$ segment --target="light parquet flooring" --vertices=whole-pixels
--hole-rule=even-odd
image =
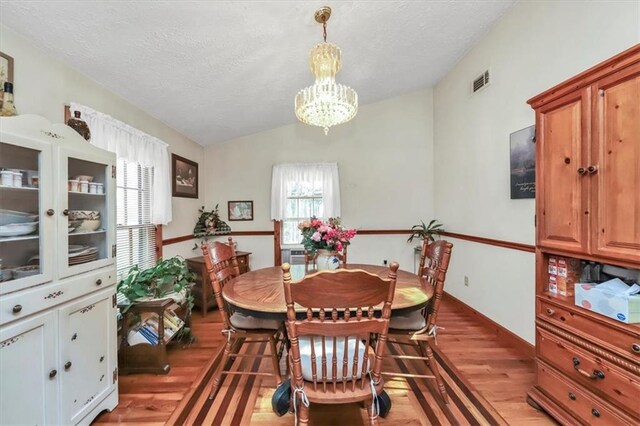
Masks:
[[[445,298],[441,306],[439,324],[445,328],[438,333],[438,346],[462,374],[510,425],[545,425],[554,423],[548,416],[535,410],[526,403],[526,392],[534,382],[534,361],[497,338],[495,331],[475,321],[472,314]],[[166,422],[213,355],[224,344],[220,331],[222,326],[218,312],[214,310],[203,319],[199,312],[194,312],[192,324],[194,334],[198,337],[198,342],[187,348],[175,347],[169,351],[170,373],[166,375],[131,375],[119,377],[120,404],[112,413],[102,413],[94,423],[103,425],[114,424],[158,425]],[[274,425],[267,396],[258,395],[258,400],[266,401],[255,408],[252,424],[261,418],[265,419],[264,423]],[[360,417],[364,411],[356,407],[342,407],[336,405],[335,410],[344,420],[345,416]],[[405,425],[425,423],[409,418],[397,418]],[[397,398],[394,402],[395,410],[402,406]],[[265,392],[265,387],[256,388],[256,392]],[[401,409],[394,413],[401,414]]]

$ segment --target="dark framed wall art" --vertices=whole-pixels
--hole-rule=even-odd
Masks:
[[[172,195],[175,197],[194,198],[198,198],[198,163],[192,161],[172,153]]]
[[[515,132],[510,135],[510,177],[511,199],[520,199],[535,198],[535,144],[536,138],[535,126],[533,125]]]

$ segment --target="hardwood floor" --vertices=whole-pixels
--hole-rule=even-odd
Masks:
[[[518,425],[534,424],[538,425],[555,424],[548,416],[535,410],[526,403],[526,392],[534,381],[534,361],[518,350],[506,344],[488,327],[475,321],[472,313],[463,309],[445,297],[441,306],[439,324],[445,328],[438,333],[438,345],[464,376],[495,408],[509,424]],[[170,373],[166,375],[132,375],[119,377],[120,404],[112,413],[103,413],[96,419],[95,424],[125,424],[148,425],[165,423],[213,354],[222,345],[221,324],[218,312],[214,310],[203,319],[198,311],[193,314],[193,331],[199,341],[187,348],[175,347],[169,351]]]

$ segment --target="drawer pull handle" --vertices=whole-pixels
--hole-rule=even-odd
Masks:
[[[575,357],[574,357],[572,361],[573,361],[574,369],[583,376],[587,378],[592,380],[603,379],[605,378],[605,374],[600,370],[594,370],[592,375],[587,371],[579,367],[580,363],[580,362],[579,358]]]
[[[598,409],[592,409],[591,414],[592,412],[592,415],[596,417],[600,417],[600,413]]]
[[[574,400],[576,400],[576,395],[574,393],[570,392],[568,395],[569,399]]]
[[[589,174],[593,174],[597,173],[598,169],[597,166],[593,165],[592,165],[588,167],[587,170]]]
[[[18,304],[12,308],[12,312],[16,314],[22,311],[22,305]]]
[[[48,216],[53,216],[55,213],[56,212],[52,209],[48,209],[46,212]]]
[[[634,343],[636,344],[632,344],[632,351],[636,353],[640,353],[640,344]]]
[[[51,370],[49,374],[49,378],[52,379],[57,375],[57,370],[53,369],[54,370]]]
[[[577,173],[580,175],[585,175],[587,171],[586,170],[585,168],[581,167],[577,169]]]
[[[64,216],[69,216],[69,211],[68,209],[64,209],[62,213],[63,213]]]
[[[97,279],[99,280],[96,280],[96,285],[99,286],[102,284],[102,280],[101,279]]]
[[[547,315],[551,316],[552,315],[555,313],[555,310],[551,309],[552,308],[547,308],[546,311]]]
[[[67,370],[67,371],[71,368],[72,364],[73,363],[69,361],[67,362],[66,362],[64,366],[65,370]]]

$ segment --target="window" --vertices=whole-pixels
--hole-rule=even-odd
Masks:
[[[155,266],[156,256],[155,226],[152,222],[152,185],[154,171],[153,167],[144,167],[135,162],[130,162],[120,158],[117,165],[117,273],[118,279],[123,278],[134,264],[142,270]]]
[[[272,180],[272,196],[271,203],[272,219],[282,221],[282,244],[298,244],[302,241],[301,234],[297,227],[300,222],[313,216],[324,219],[340,216],[340,198],[338,168],[336,163],[301,163],[297,164],[284,164],[274,166]]]
[[[297,228],[300,222],[313,216],[320,218],[324,218],[323,193],[322,182],[317,181],[315,182],[288,182],[287,186],[286,209],[285,216],[282,220],[282,244],[299,244],[302,240],[301,231]]]

